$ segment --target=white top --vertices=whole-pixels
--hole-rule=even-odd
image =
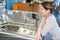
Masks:
[[[55,17],[54,16],[53,14],[52,16],[48,17],[46,21],[46,23],[43,29],[42,31],[41,29],[41,33],[43,37],[44,36],[49,32],[51,35],[52,33],[53,38],[52,36],[53,40],[60,40],[60,29],[58,25]]]

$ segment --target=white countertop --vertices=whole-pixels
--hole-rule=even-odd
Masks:
[[[20,38],[27,39],[34,40],[34,38],[25,36],[24,35],[20,35],[12,33],[6,32],[0,32],[0,34],[2,34],[11,35],[8,37],[13,37]]]

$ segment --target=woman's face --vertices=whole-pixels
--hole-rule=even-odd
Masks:
[[[45,10],[43,6],[40,4],[39,9],[39,13],[43,16],[49,15],[48,14],[48,10]]]

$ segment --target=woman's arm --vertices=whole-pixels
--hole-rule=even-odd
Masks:
[[[37,33],[38,34],[40,35],[40,33],[44,26],[46,22],[46,20],[43,16],[42,19],[38,28]]]
[[[36,34],[34,39],[37,40],[42,40],[40,33],[41,33],[41,29],[42,29],[46,21],[47,20],[43,17],[40,24],[38,28],[38,30]]]
[[[51,30],[52,32],[52,26],[53,28],[55,24],[55,20],[53,19],[49,19],[47,20],[46,21],[46,25],[45,23],[44,27],[41,31],[42,36],[44,36]]]

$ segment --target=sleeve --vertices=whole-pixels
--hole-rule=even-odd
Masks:
[[[48,19],[50,20],[47,20],[45,25],[44,26],[44,27],[41,31],[42,36],[45,36],[52,28],[53,26],[54,28],[54,20]]]
[[[45,24],[46,21],[45,18],[42,18],[42,19],[38,28],[38,32],[36,33],[40,34],[41,32],[41,30]]]

